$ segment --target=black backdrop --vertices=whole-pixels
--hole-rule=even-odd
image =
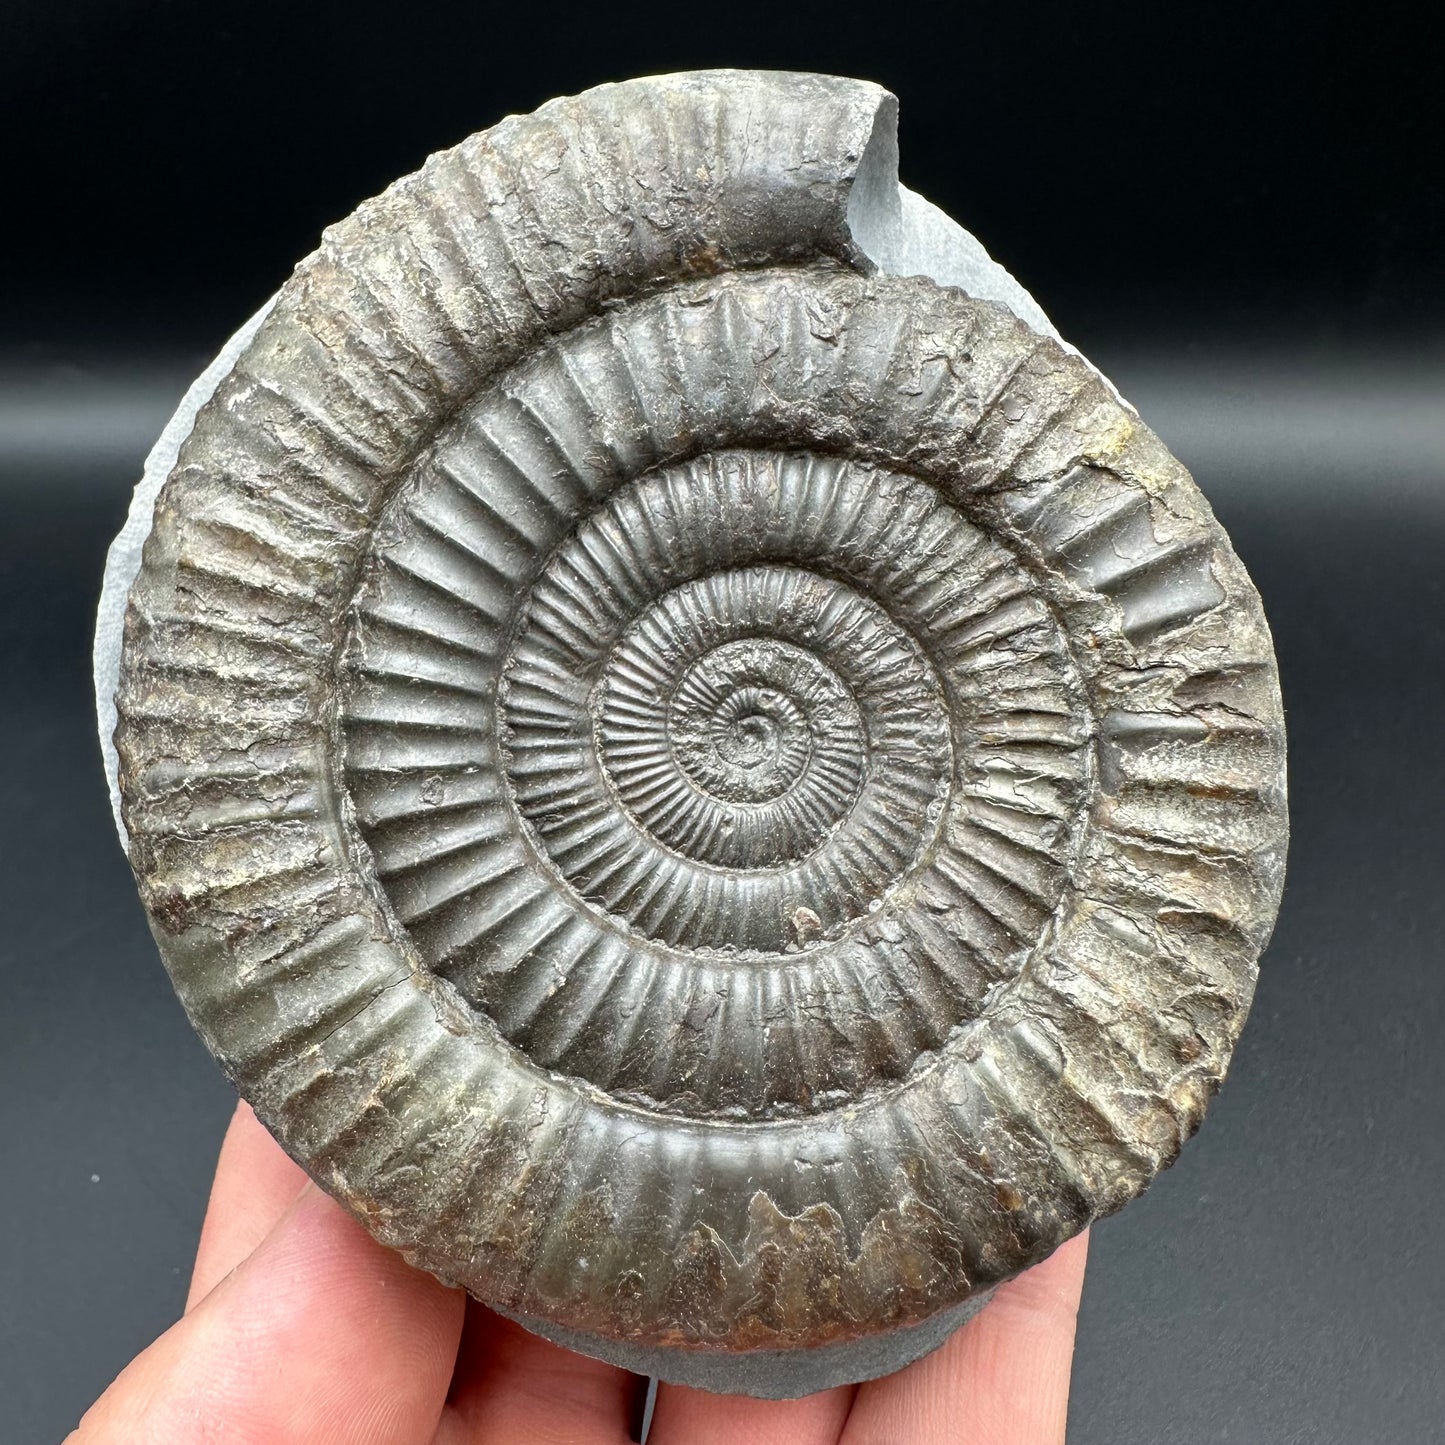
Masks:
[[[1284,910],[1234,1070],[1201,1135],[1145,1198],[1096,1230],[1082,1317],[1070,1430],[1072,1441],[1417,1442],[1445,1438],[1445,1257],[1436,1223],[1445,1177],[1445,984],[1440,967],[1445,465],[1445,114],[1424,4],[992,6],[434,4],[200,4],[9,0],[0,13],[0,135],[5,201],[0,232],[0,1123],[0,1443],[57,1440],[104,1383],[178,1311],[229,1094],[171,997],[110,826],[88,699],[88,639],[103,557],[147,448],[188,380],[336,218],[437,148],[548,97],[625,75],[719,63],[827,70],[879,79],[900,95],[903,179],[972,227],[1190,464],[1261,586],[1275,629],[1290,720],[1295,841]]]
[[[271,0],[201,7],[186,0],[7,0],[0,23],[0,104],[5,114],[10,219],[0,242],[19,274],[22,337],[71,343],[80,338],[213,347],[313,246],[321,228],[424,158],[499,117],[611,78],[719,64],[828,71],[878,80],[901,96],[904,180],[973,227],[1081,345],[1124,324],[1183,339],[1188,325],[1241,327],[1338,344],[1386,330],[1436,334],[1445,306],[1440,151],[1445,132],[1445,91],[1425,3],[1296,3],[972,5],[618,3],[589,5]]]

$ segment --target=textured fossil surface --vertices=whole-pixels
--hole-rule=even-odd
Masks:
[[[885,274],[860,243],[895,196],[892,99],[872,85],[823,77],[718,71],[609,86],[507,121],[441,155],[333,228],[284,289],[195,421],[161,492],[126,618],[116,738],[130,855],[167,967],[205,1042],[291,1154],[386,1243],[542,1332],[630,1367],[712,1387],[789,1395],[892,1368],[932,1347],[1003,1280],[1143,1189],[1197,1126],[1238,1036],[1279,897],[1285,837],[1282,722],[1270,640],[1254,589],[1186,472],[1087,364],[1001,307],[926,278]]]

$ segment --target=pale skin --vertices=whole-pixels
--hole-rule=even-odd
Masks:
[[[224,1140],[183,1318],[131,1363],[87,1413],[66,1445],[506,1445],[624,1445],[635,1438],[645,1381],[540,1340],[410,1266],[379,1244],[305,1177],[242,1103]],[[660,1390],[648,1445],[1059,1445],[1064,1440],[1071,1359],[1088,1240],[1082,1235],[1000,1290],[985,1310],[935,1353],[891,1377],[787,1402],[765,1402],[663,1385]]]

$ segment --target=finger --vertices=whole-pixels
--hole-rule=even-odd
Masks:
[[[188,1312],[261,1243],[308,1183],[306,1173],[283,1152],[256,1118],[249,1105],[240,1100],[224,1137],[197,1252],[186,1307]]]
[[[445,1399],[462,1322],[463,1299],[379,1244],[318,1189],[305,1190],[261,1245],[186,1316],[133,1362],[87,1414],[71,1445],[192,1445],[199,1439],[236,1445],[419,1445],[431,1440]]]
[[[682,1386],[661,1385],[658,1393],[649,1445],[835,1445],[849,1413],[855,1387],[841,1387],[795,1400],[773,1401],[737,1396],[722,1396]]]
[[[619,1445],[632,1439],[646,1389],[645,1378],[555,1346],[474,1301],[470,1303],[446,1415],[437,1436],[437,1445],[472,1445],[476,1442],[501,1445]]]
[[[899,1441],[926,1445],[1064,1445],[1075,1326],[1087,1252],[1087,1233],[1061,1246],[1050,1258],[1000,1287],[992,1301],[939,1350],[894,1375],[860,1387],[841,1445],[893,1445]]]

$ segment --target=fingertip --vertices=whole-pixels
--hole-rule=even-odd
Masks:
[[[280,1445],[319,1445],[345,1439],[348,1445],[423,1445],[431,1440],[444,1404],[461,1327],[464,1299],[374,1240],[361,1225],[313,1185],[295,1199],[261,1244],[184,1318],[130,1366],[88,1415],[79,1438],[96,1444],[144,1439],[151,1445],[188,1445],[201,1435],[224,1426],[226,1438]]]
[[[271,1237],[226,1285],[236,1297],[222,1302],[228,1310],[261,1319],[278,1349],[311,1349],[323,1334],[327,1337],[309,1377],[321,1404],[327,1377],[339,1384],[343,1394],[319,1413],[351,1416],[348,1428],[316,1437],[388,1441],[407,1438],[405,1422],[429,1413],[432,1427],[448,1391],[462,1326],[465,1295],[408,1264],[400,1254],[378,1243],[359,1222],[314,1184],[307,1184]]]
[[[543,1339],[473,1300],[469,1305],[449,1401],[454,1437],[464,1440],[562,1442],[572,1445],[618,1445],[632,1438],[632,1426],[639,1421],[647,1382],[627,1371],[572,1352]]]
[[[766,1400],[740,1396],[722,1396],[682,1386],[662,1385],[658,1391],[652,1438],[660,1445],[791,1445],[835,1445],[854,1400],[856,1386],[842,1386],[792,1400]]]
[[[1045,1259],[999,1287],[987,1310],[1021,1312],[1055,1330],[1067,1328],[1071,1336],[1079,1306],[1088,1253],[1089,1231],[1086,1229],[1061,1245]]]
[[[261,1243],[307,1184],[307,1174],[289,1158],[257,1118],[248,1102],[239,1100],[223,1138],[187,1297],[186,1310],[190,1310]]]
[[[1064,1445],[1074,1338],[1088,1248],[1087,1230],[1055,1250],[1048,1258],[998,1287],[991,1301],[940,1348],[897,1374],[861,1387],[842,1445],[876,1445],[907,1439],[911,1445],[940,1445],[957,1440],[988,1440],[994,1445]]]

